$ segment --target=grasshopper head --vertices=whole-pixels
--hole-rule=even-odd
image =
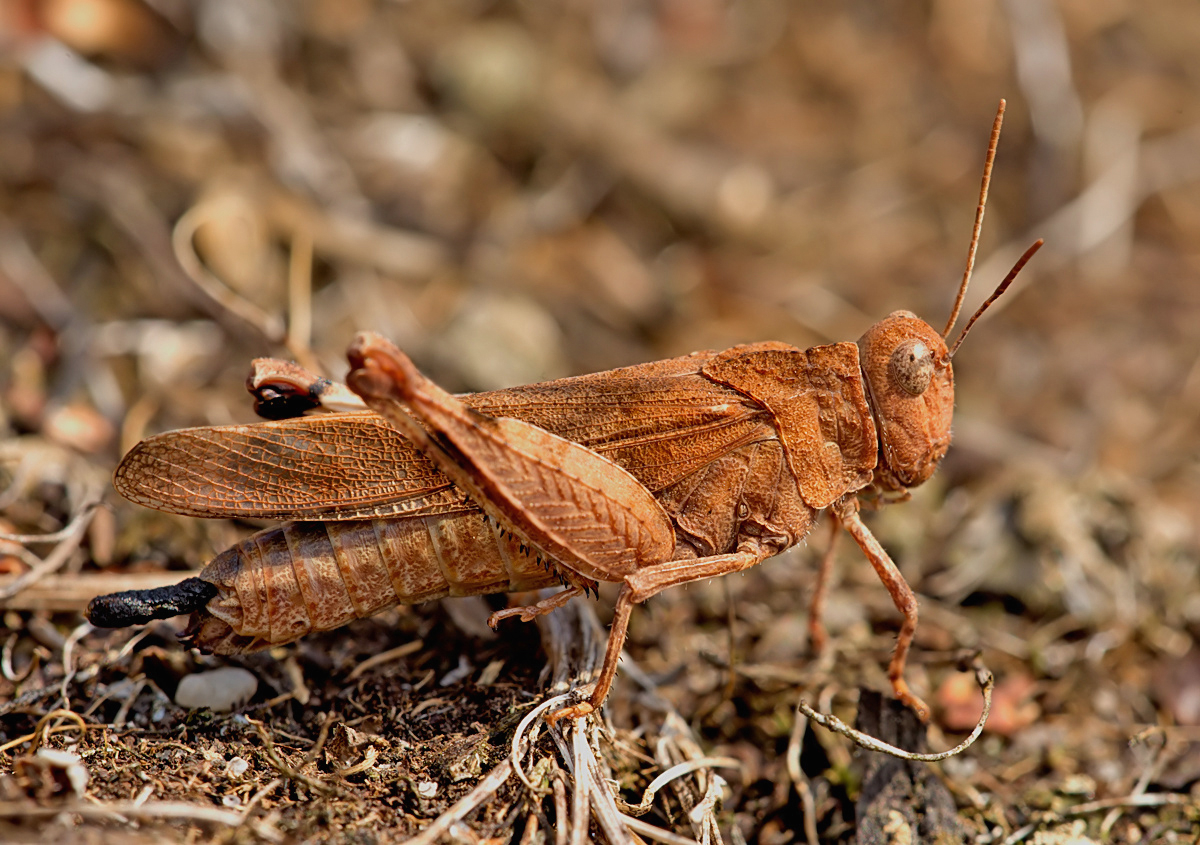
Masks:
[[[879,437],[879,461],[875,471],[874,485],[882,490],[901,491],[921,484],[931,476],[950,445],[954,395],[951,355],[942,336],[932,327],[908,311],[896,311],[870,328],[858,341],[860,362]]]

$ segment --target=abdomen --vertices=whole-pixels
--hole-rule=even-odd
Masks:
[[[296,522],[254,534],[215,558],[199,575],[221,591],[194,618],[185,635],[193,646],[216,653],[239,653],[287,642],[311,632],[330,630],[398,604],[413,604],[443,597],[536,589],[559,583],[558,577],[475,511],[458,514],[347,522]]]

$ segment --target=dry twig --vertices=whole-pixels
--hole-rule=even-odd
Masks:
[[[797,710],[813,722],[829,730],[845,736],[861,747],[905,760],[925,762],[937,762],[959,754],[973,744],[981,733],[990,713],[994,679],[991,673],[980,665],[975,668],[976,678],[984,697],[984,705],[982,713],[976,725],[969,736],[961,743],[953,748],[943,752],[924,754],[904,750],[869,736],[847,725],[832,714],[821,714],[812,709],[802,698],[797,705]]]

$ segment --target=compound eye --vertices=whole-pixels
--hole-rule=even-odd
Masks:
[[[919,396],[929,387],[934,371],[934,365],[932,353],[928,346],[920,340],[911,339],[904,342],[892,353],[889,368],[891,380],[910,395]]]

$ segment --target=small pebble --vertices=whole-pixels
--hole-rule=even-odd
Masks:
[[[189,709],[207,708],[219,712],[229,711],[249,700],[257,690],[258,681],[252,673],[239,667],[224,667],[218,669],[186,676],[180,682],[174,699],[179,706]]]
[[[89,778],[89,774],[78,755],[69,751],[43,748],[38,750],[35,756],[36,761],[49,770],[58,770],[63,773],[71,789],[77,797],[83,797]]]
[[[227,776],[236,778],[244,774],[249,768],[249,763],[243,758],[239,756],[235,756],[228,761],[225,770]]]

